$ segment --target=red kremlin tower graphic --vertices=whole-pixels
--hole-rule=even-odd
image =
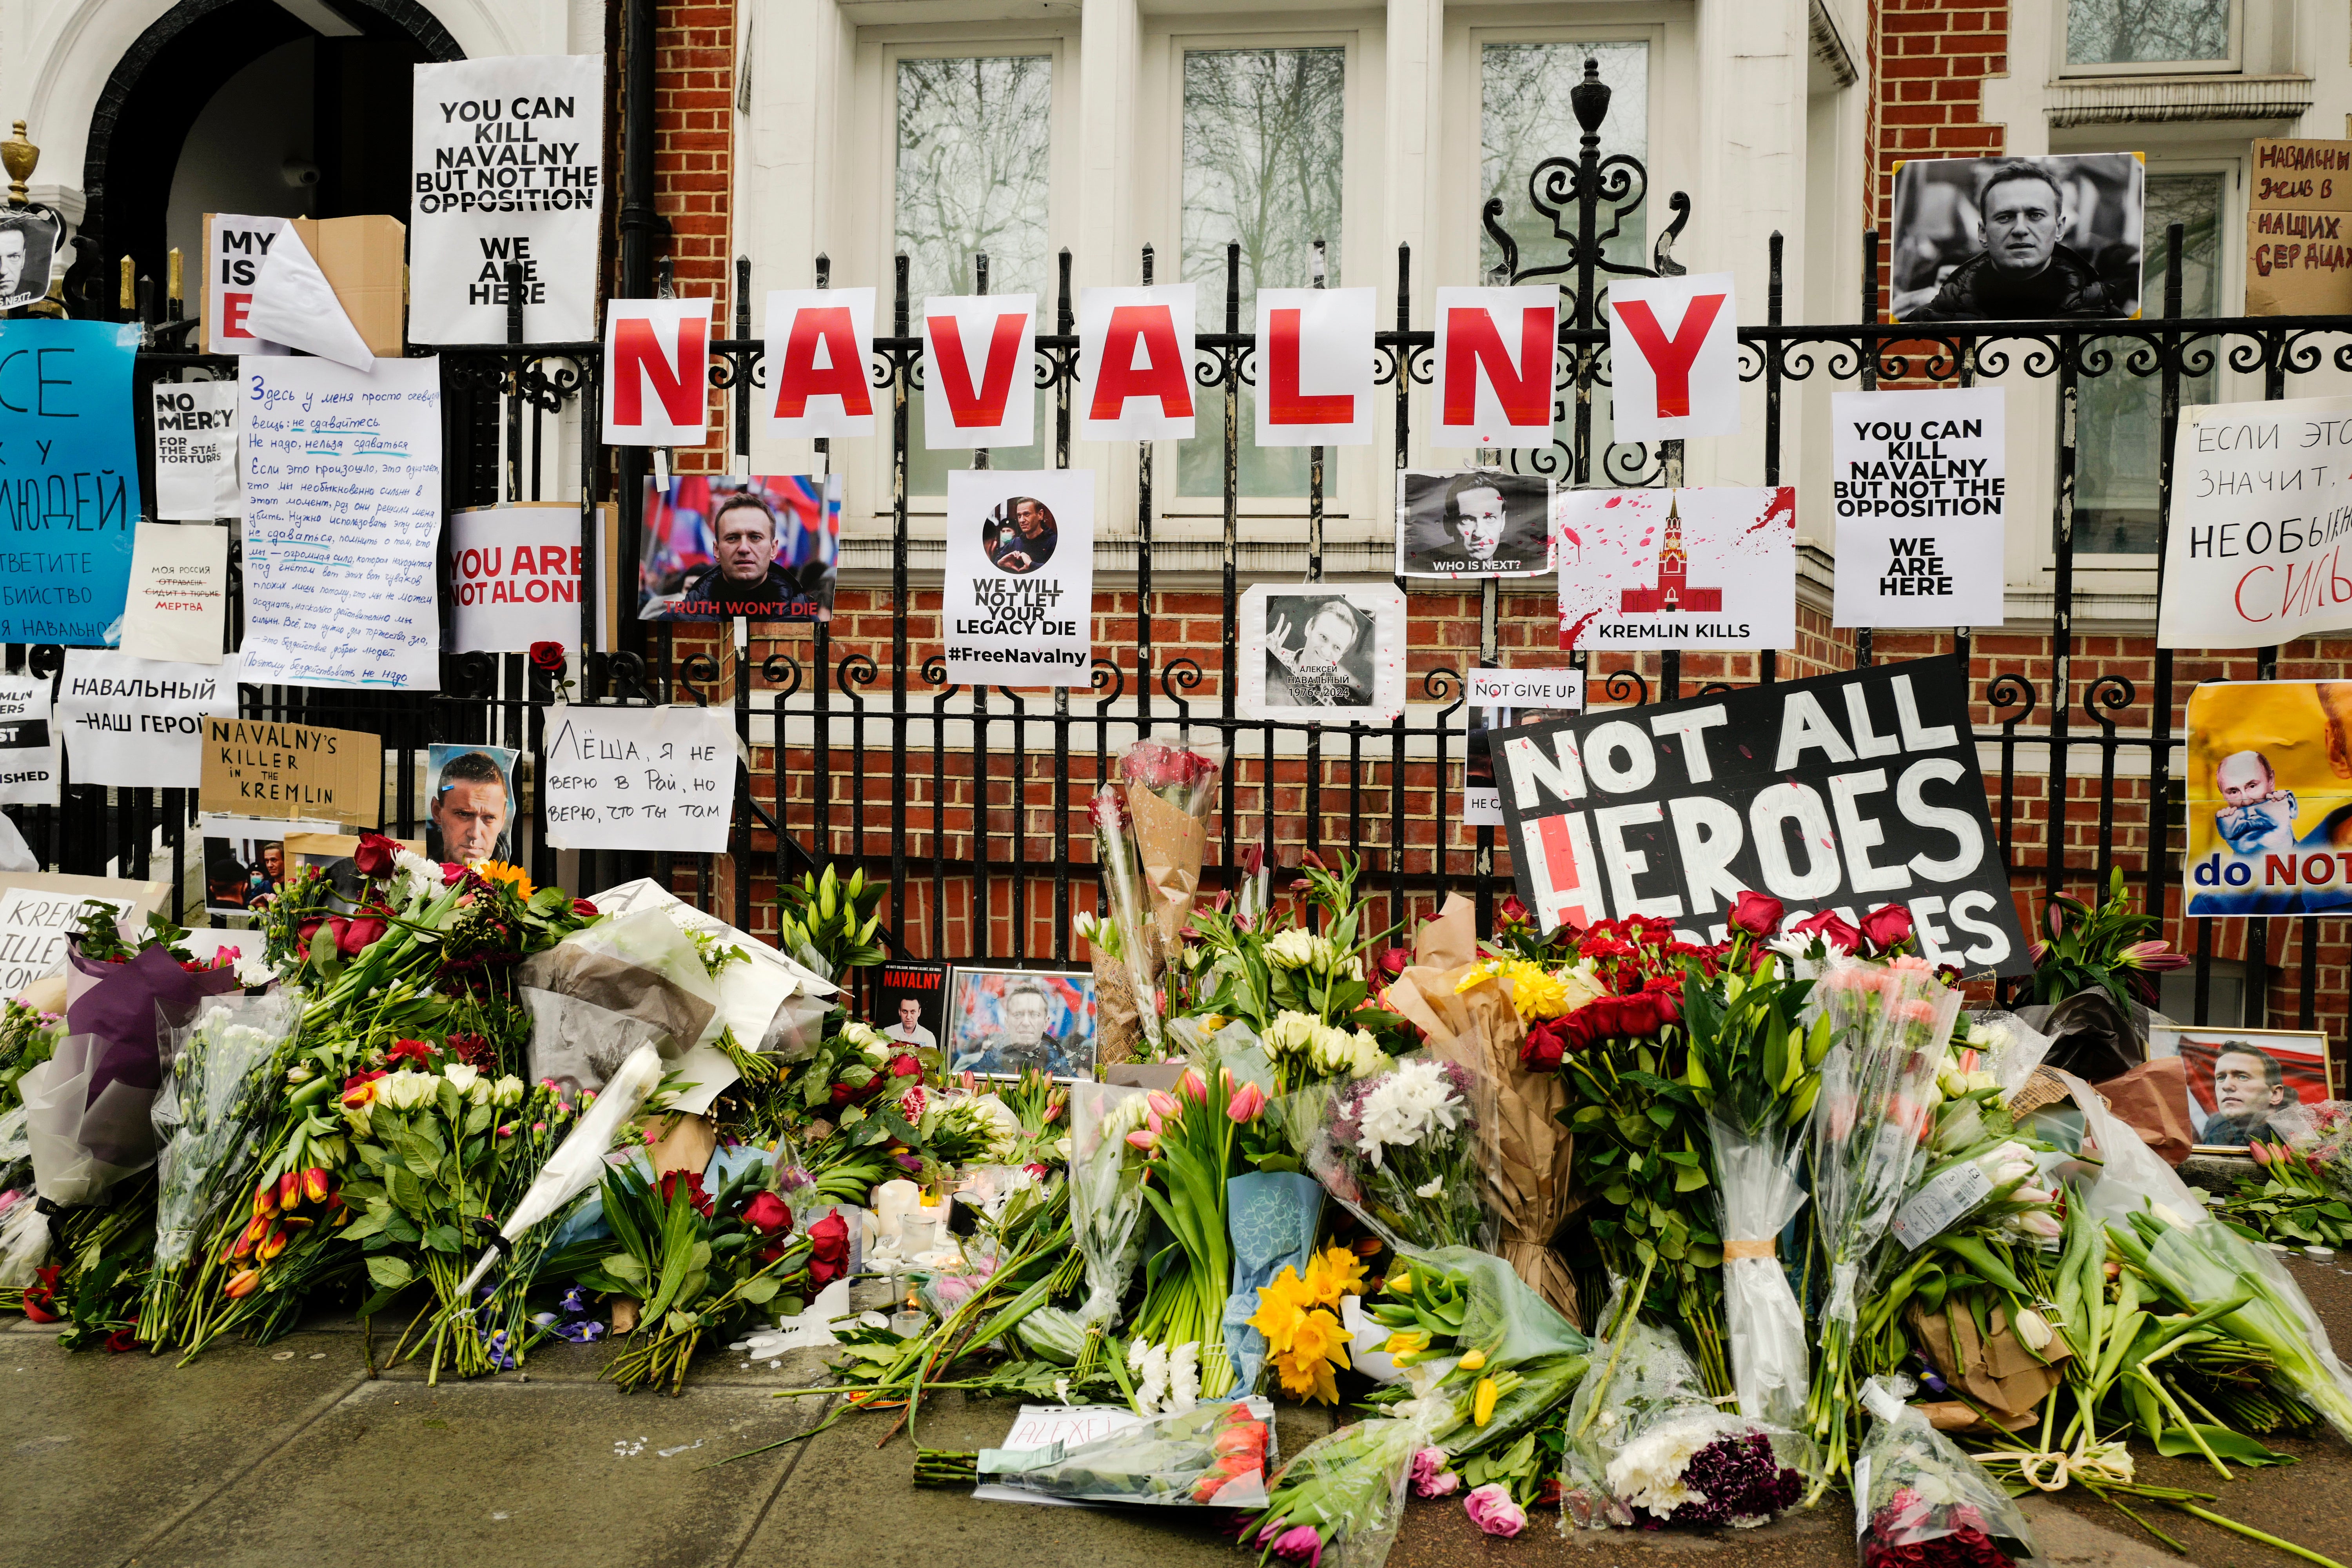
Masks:
[[[1719,612],[1722,607],[1722,590],[1716,587],[1690,587],[1686,581],[1688,562],[1683,542],[1677,497],[1672,500],[1658,563],[1658,575],[1655,588],[1621,590],[1621,613],[1631,614],[1692,612]]]

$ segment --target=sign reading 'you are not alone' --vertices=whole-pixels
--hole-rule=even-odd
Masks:
[[[1521,897],[1546,930],[1638,914],[1668,918],[1696,937],[1720,936],[1738,894],[1754,889],[1784,900],[1792,915],[1833,909],[1851,923],[1884,902],[1908,906],[1926,957],[2004,976],[2031,973],[2031,955],[2010,895],[1969,734],[1964,674],[1949,656],[1563,720],[1498,734],[1496,770]]]

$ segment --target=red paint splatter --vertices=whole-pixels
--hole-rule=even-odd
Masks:
[[[1617,495],[1611,495],[1603,503],[1604,509],[1614,508],[1619,505],[1622,498]]]
[[[1563,649],[1574,649],[1578,645],[1578,641],[1586,627],[1602,613],[1599,608],[1588,613],[1580,619],[1571,625],[1564,625],[1559,646]]]
[[[1795,524],[1794,512],[1794,488],[1788,486],[1775,488],[1772,500],[1762,517],[1746,531],[1751,533],[1769,526],[1784,518],[1792,530]]]

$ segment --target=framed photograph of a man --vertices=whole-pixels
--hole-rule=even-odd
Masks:
[[[1889,320],[1906,322],[2136,318],[2141,313],[2145,158],[2136,152],[2020,158],[1907,160],[1895,166]]]
[[[1034,1068],[1058,1079],[1094,1075],[1097,1005],[1094,978],[1091,973],[959,967],[951,972],[948,1015],[950,1072],[969,1070],[983,1077],[1013,1077]]]
[[[32,210],[11,211],[0,206],[0,309],[14,309],[42,300],[47,292],[58,235],[57,225]]]
[[[429,781],[427,856],[436,860],[464,864],[512,860],[511,831],[515,816],[512,775],[518,752],[507,747],[436,743],[426,748]]]
[[[840,476],[773,476],[728,477],[691,475],[675,477],[666,489],[648,479],[640,554],[639,619],[718,621],[741,616],[759,621],[830,621],[837,571],[842,494]]]
[[[1402,575],[1449,578],[1539,574],[1550,568],[1552,485],[1548,478],[1494,469],[1475,468],[1443,470],[1407,469],[1399,473],[1396,572]]]
[[[2323,1032],[2160,1026],[2151,1032],[2148,1053],[2153,1057],[2180,1056],[2186,1067],[2189,1120],[2199,1149],[2242,1150],[2251,1142],[2284,1137],[2285,1130],[2273,1126],[2273,1117],[2294,1104],[2316,1104],[2331,1098],[2326,1037]]]
[[[870,1023],[897,1047],[910,1050],[939,1050],[940,1032],[946,1027],[948,967],[943,964],[916,962],[887,962],[873,972]]]
[[[1239,703],[1243,717],[1260,720],[1339,722],[1387,722],[1402,710],[1405,699],[1404,658],[1405,596],[1392,583],[1375,585],[1260,584],[1246,591],[1240,605]]]

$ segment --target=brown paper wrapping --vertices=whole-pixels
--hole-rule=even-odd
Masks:
[[[1197,817],[1179,809],[1150,790],[1136,784],[1125,792],[1150,910],[1166,947],[1174,949],[1191,915],[1198,894],[1205,855],[1208,825],[1205,816]]]
[[[2063,1341],[2053,1338],[2044,1351],[2048,1364],[2026,1348],[2009,1325],[2006,1308],[1995,1305],[1987,1315],[1995,1331],[1989,1338],[1979,1333],[1973,1315],[1964,1309],[1929,1315],[1915,1304],[1906,1314],[1916,1341],[1948,1384],[1954,1384],[2005,1425],[2008,1420],[2029,1415],[2063,1380],[2063,1363],[2069,1352]]]
[[[1096,1034],[1097,1068],[1137,1060],[1143,1037],[1126,962],[1108,953],[1098,944],[1089,944],[1097,993]]]
[[[655,1119],[646,1125],[655,1137],[647,1150],[656,1178],[680,1169],[701,1174],[708,1167],[717,1145],[715,1124],[707,1115],[676,1114]]]
[[[1550,1249],[1549,1240],[1578,1205],[1570,1191],[1571,1135],[1557,1116],[1566,1104],[1566,1089],[1554,1074],[1528,1074],[1517,1059],[1526,1032],[1503,983],[1488,978],[1458,994],[1455,986],[1477,956],[1474,908],[1467,899],[1454,894],[1415,941],[1416,963],[1405,969],[1387,991],[1387,1005],[1424,1031],[1433,1054],[1462,1065],[1490,1088],[1486,1103],[1481,1105],[1481,1159],[1488,1201],[1500,1220],[1497,1249],[1521,1279],[1572,1323],[1580,1323],[1573,1279],[1562,1259]]]
[[[2120,1076],[2092,1086],[2106,1101],[2110,1111],[2137,1131],[2148,1147],[2169,1165],[2178,1167],[2188,1156],[2195,1142],[2195,1131],[2189,1121],[2185,1060],[2178,1056],[2149,1060]]]

